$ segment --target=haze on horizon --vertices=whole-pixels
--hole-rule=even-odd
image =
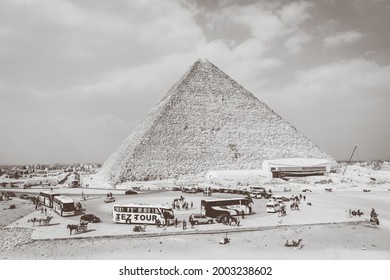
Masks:
[[[389,140],[390,136],[390,37],[388,33],[390,25],[390,2],[386,0],[356,0],[284,1],[227,0],[213,1],[189,0],[184,1],[156,0],[141,1],[13,0],[1,0],[0,8],[0,164],[69,163],[103,163],[198,58],[206,58],[256,96],[303,133],[324,151],[338,160],[347,160],[356,144],[358,148],[354,160],[382,159],[390,160]]]

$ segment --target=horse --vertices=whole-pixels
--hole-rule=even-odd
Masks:
[[[299,210],[299,206],[297,202],[293,202],[295,203],[290,204],[290,209],[293,210]]]
[[[74,230],[77,234],[79,226],[76,224],[68,224],[67,227],[70,231],[70,235],[72,235],[72,231]]]

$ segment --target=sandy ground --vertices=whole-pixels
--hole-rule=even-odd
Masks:
[[[54,213],[53,226],[44,227],[34,226],[27,222],[28,217],[38,215],[31,204],[17,198],[7,202],[0,202],[1,213],[0,222],[2,229],[0,233],[0,259],[21,260],[120,260],[128,259],[147,260],[161,259],[208,260],[243,260],[247,259],[292,260],[390,260],[390,197],[387,189],[368,194],[354,188],[353,191],[346,189],[337,190],[331,194],[319,191],[313,198],[315,209],[302,205],[300,212],[291,213],[282,221],[276,216],[259,215],[252,219],[246,219],[239,229],[221,225],[200,226],[184,233],[181,229],[169,228],[165,231],[149,227],[146,235],[130,233],[127,225],[105,224],[94,224],[95,229],[83,235],[70,236],[64,227],[68,221]],[[381,226],[373,226],[367,222],[367,218],[348,218],[344,210],[351,206],[359,205],[367,213],[374,205],[380,214]],[[285,241],[302,239],[303,248],[284,247]],[[164,192],[163,196],[153,195],[153,199],[167,199],[178,195],[174,192]],[[218,242],[226,235],[232,240],[229,244],[222,245]],[[15,210],[6,209],[11,203],[17,205]],[[118,236],[103,237],[111,231]],[[262,227],[256,228],[261,220]],[[232,230],[240,232],[228,232]]]

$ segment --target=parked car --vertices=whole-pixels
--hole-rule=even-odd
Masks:
[[[290,199],[286,197],[278,195],[274,195],[272,196],[271,197],[271,198],[280,203],[288,201],[290,201]]]
[[[181,191],[183,190],[179,187],[174,187],[173,186],[172,191]]]
[[[92,223],[97,223],[101,222],[100,218],[93,214],[86,214],[80,217],[80,221],[86,221]]]
[[[186,188],[185,188],[181,191],[185,193],[193,194],[197,193],[197,189],[195,188],[190,188],[192,189]]]
[[[137,194],[137,192],[132,190],[128,190],[124,193],[127,195],[130,195]]]
[[[23,194],[19,196],[21,199],[30,199],[31,197],[30,196],[26,194]]]
[[[10,191],[6,192],[5,193],[6,198],[7,196],[10,197],[16,197],[15,193]]]
[[[110,197],[112,196],[108,197],[103,201],[106,203],[116,202],[114,201],[116,200],[115,197]]]
[[[262,196],[262,192],[254,191],[248,195],[252,198],[260,199],[264,196]]]
[[[201,214],[193,214],[189,217],[192,217],[192,221],[193,220],[195,225],[202,224],[209,224],[214,223],[214,219]]]
[[[302,192],[313,192],[309,189],[303,189]]]

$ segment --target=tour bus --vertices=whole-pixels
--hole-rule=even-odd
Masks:
[[[206,200],[201,200],[201,214],[206,215],[204,216],[215,218],[221,215],[241,215],[243,214],[248,215],[252,213],[252,208],[253,200],[249,197],[243,197],[239,198],[218,199]]]
[[[69,187],[74,188],[80,187],[81,185],[80,179],[80,175],[76,173],[72,176],[74,177],[71,180],[71,184],[70,182]]]
[[[279,202],[270,200],[266,205],[266,212],[269,213],[275,213],[280,211],[281,209],[280,203]]]
[[[58,195],[60,196],[55,196],[53,200],[53,209],[62,216],[74,216],[75,214],[75,204],[72,198],[66,196]]]
[[[53,192],[49,191],[43,191],[45,192],[40,192],[39,197],[41,204],[50,208],[54,207],[53,206],[53,200],[55,196],[60,196],[60,194],[58,193]]]
[[[173,219],[174,215],[172,208],[162,205],[141,204],[135,203],[129,204],[122,204],[113,206],[113,221],[117,223],[134,224],[156,224],[157,220],[163,221]]]

